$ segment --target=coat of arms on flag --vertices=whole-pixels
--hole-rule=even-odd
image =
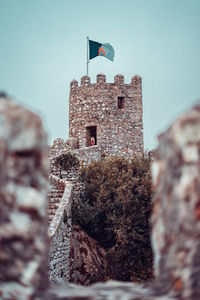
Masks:
[[[112,46],[108,43],[100,43],[95,41],[89,40],[89,58],[90,60],[97,56],[103,56],[107,58],[112,61],[114,60],[114,50]]]

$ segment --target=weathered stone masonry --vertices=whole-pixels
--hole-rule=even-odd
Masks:
[[[69,277],[70,244],[71,230],[71,204],[72,188],[72,184],[60,179],[56,176],[50,175],[50,181],[52,185],[57,186],[63,186],[64,190],[59,206],[49,226],[50,247],[49,260],[50,267],[49,270],[49,277],[50,281],[56,282],[61,279],[68,281]]]
[[[89,77],[85,76],[81,77],[81,84],[79,87],[77,80],[72,80],[69,101],[69,138],[66,142],[60,138],[54,141],[54,145],[49,149],[50,167],[50,173],[56,176],[61,177],[73,183],[74,189],[74,193],[78,193],[79,185],[77,180],[79,172],[77,169],[70,172],[62,172],[55,166],[55,158],[60,155],[69,151],[76,154],[81,164],[85,165],[91,162],[91,160],[99,160],[103,155],[107,156],[125,156],[130,158],[137,154],[143,153],[143,132],[142,109],[142,82],[141,77],[135,75],[132,79],[130,84],[124,84],[124,76],[120,75],[116,75],[114,79],[114,83],[107,83],[105,74],[97,74],[97,83],[91,84]],[[62,192],[62,188],[57,190],[52,186],[49,192],[49,214],[51,220],[58,207]],[[95,139],[95,145],[91,147],[90,143],[93,136]]]
[[[0,203],[1,201],[0,210],[0,299],[8,300],[13,299],[25,300],[31,299],[47,286],[48,282],[47,273],[48,266],[46,253],[47,247],[47,233],[46,210],[47,199],[46,195],[48,174],[48,164],[46,134],[43,129],[42,123],[39,117],[8,98],[0,96]]]
[[[50,257],[50,279],[56,282],[59,278],[68,279],[69,277],[68,271],[70,266],[65,265],[65,271],[62,267],[62,261],[59,256],[63,252],[66,256],[66,246],[70,243],[70,233],[67,237],[64,231],[63,223],[57,213],[60,209],[63,198],[64,186],[59,184],[59,178],[69,182],[73,185],[73,196],[79,197],[81,185],[78,179],[80,171],[77,167],[68,171],[64,171],[58,168],[55,163],[56,157],[69,151],[75,154],[79,160],[81,165],[86,165],[93,160],[98,160],[103,156],[125,156],[130,159],[135,155],[143,153],[143,132],[142,109],[142,86],[141,77],[135,75],[132,79],[130,84],[124,84],[124,76],[120,75],[116,75],[114,79],[114,83],[106,83],[106,78],[104,74],[97,74],[97,83],[91,84],[89,77],[85,76],[81,77],[81,83],[80,87],[74,79],[71,83],[69,102],[69,138],[66,142],[60,138],[54,141],[54,145],[49,149],[50,167],[50,179],[52,175],[57,178],[57,182],[50,180],[48,199],[49,200],[48,209],[50,225],[56,221],[57,216],[60,224],[54,232],[54,236],[51,238]],[[71,261],[71,267],[76,269],[73,276],[71,269],[71,280],[73,277],[74,282],[84,282],[83,276],[79,275],[78,267]],[[76,260],[80,266],[85,265],[85,261],[78,258],[77,254]],[[91,251],[90,255],[91,261],[96,260],[95,255]],[[93,243],[88,237],[84,236],[84,241],[86,246],[88,240]],[[94,146],[91,145],[91,138],[94,138]],[[58,247],[58,242],[61,242],[62,247]],[[98,273],[99,266],[95,263]],[[69,220],[70,225],[67,223],[71,229],[71,221]],[[70,244],[73,245],[74,237]],[[78,253],[78,249],[72,253]],[[68,203],[71,200],[67,199]]]
[[[62,172],[55,166],[55,158],[60,155],[68,151],[75,153],[81,164],[85,165],[91,162],[91,160],[99,160],[103,155],[107,156],[119,156],[124,155],[130,158],[137,154],[143,153],[143,132],[142,109],[142,84],[141,77],[135,75],[132,79],[130,84],[124,84],[124,76],[120,75],[116,75],[114,79],[114,83],[107,83],[106,78],[104,74],[97,74],[97,83],[91,84],[89,77],[85,76],[81,77],[81,84],[79,87],[77,80],[72,80],[71,85],[69,103],[69,139],[65,141],[59,138],[54,141],[54,145],[49,149],[50,167],[50,173],[57,176],[72,182],[74,187],[73,191],[78,194],[79,184],[77,180],[79,170],[72,170],[69,172]],[[49,193],[49,205],[48,209],[51,222],[59,205],[63,190],[60,186],[57,187],[51,186]],[[95,145],[90,147],[90,138],[95,137]]]
[[[200,262],[199,255],[200,243],[199,239],[200,221],[200,192],[199,188],[200,170],[200,105],[196,106],[173,123],[167,131],[159,137],[159,143],[152,169],[153,180],[155,193],[153,202],[152,231],[152,238],[156,267],[155,280],[144,285],[138,285],[128,282],[109,281],[105,283],[99,283],[86,288],[81,286],[66,284],[49,286],[47,280],[48,269],[46,262],[48,248],[45,211],[46,201],[47,164],[46,157],[46,141],[40,120],[37,116],[17,105],[12,101],[0,98],[0,119],[1,123],[0,140],[0,197],[1,201],[0,222],[0,299],[5,300],[47,300],[80,299],[125,300],[200,300]],[[60,180],[53,177],[53,181]]]
[[[107,155],[125,155],[129,157],[133,156],[133,154],[141,154],[143,151],[143,132],[142,109],[142,85],[141,78],[137,75],[134,76],[130,84],[124,84],[124,76],[120,75],[116,75],[114,79],[114,83],[107,83],[105,74],[97,74],[97,82],[93,84],[90,83],[90,78],[84,75],[81,79],[81,84],[79,87],[77,81],[73,80],[71,83],[69,106],[69,141],[71,149],[84,148],[90,146],[90,141],[91,137],[95,137],[95,144],[101,153]]]

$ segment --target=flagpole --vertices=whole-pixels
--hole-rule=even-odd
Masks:
[[[88,75],[88,69],[89,59],[88,55],[89,51],[89,37],[87,37],[87,63],[86,61],[87,69],[87,77]]]

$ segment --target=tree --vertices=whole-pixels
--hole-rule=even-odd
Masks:
[[[141,282],[152,278],[152,253],[150,237],[150,218],[152,206],[151,199],[150,159],[145,157],[139,158],[134,158],[131,162],[123,158],[116,157],[112,158],[102,159],[82,169],[80,179],[84,187],[79,198],[73,200],[73,219],[74,223],[79,224],[87,233],[98,241],[101,246],[105,248],[109,265],[107,276],[114,279],[120,280]]]

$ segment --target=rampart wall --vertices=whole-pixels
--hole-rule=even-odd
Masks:
[[[70,256],[69,258],[70,250],[71,224],[71,210],[72,188],[72,184],[63,180],[57,178],[57,177],[50,175],[52,181],[59,186],[65,186],[63,195],[60,202],[55,214],[49,226],[50,247],[49,254],[49,277],[50,281],[57,282],[61,280],[68,281],[69,279],[69,268]]]

